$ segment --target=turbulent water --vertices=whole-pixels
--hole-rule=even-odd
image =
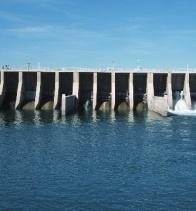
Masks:
[[[188,117],[174,117],[164,118],[151,113],[141,115],[109,113],[99,113],[75,115],[67,117],[61,117],[59,113],[35,112],[5,112],[0,114],[0,210],[173,210],[196,210],[196,118]]]

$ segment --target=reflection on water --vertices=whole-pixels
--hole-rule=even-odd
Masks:
[[[31,124],[35,124],[36,126],[40,126],[43,124],[47,123],[47,124],[51,123],[56,124],[68,122],[72,122],[87,121],[97,122],[102,121],[108,121],[112,123],[116,121],[137,122],[143,121],[147,122],[156,121],[161,121],[166,119],[157,114],[152,112],[141,113],[125,112],[118,113],[113,111],[109,112],[95,112],[97,111],[91,112],[84,112],[79,114],[75,114],[68,116],[61,115],[61,112],[57,111],[19,111],[11,110],[13,111],[0,112],[0,125],[3,126],[15,125],[18,126],[24,123]]]
[[[77,114],[65,117],[58,111],[51,112],[37,111],[33,112],[27,111],[0,112],[0,210],[173,210],[196,210],[196,191],[195,187],[196,163],[196,141],[195,118],[189,117],[174,117],[164,118],[152,112],[143,113],[93,112]]]
[[[69,122],[73,121],[91,121],[95,122],[102,121],[110,121],[111,123],[117,121],[137,122],[142,121],[148,122],[157,121],[167,121],[169,118],[162,117],[159,115],[153,112],[147,111],[149,112],[143,112],[139,113],[135,112],[136,113],[130,112],[117,112],[111,111],[107,112],[95,111],[84,112],[77,114],[75,114],[68,116],[61,115],[61,111],[42,111],[38,110],[32,111],[25,111],[11,110],[9,111],[1,111],[0,114],[0,124],[5,126],[11,124],[19,125],[23,123],[25,123],[34,124],[38,126],[42,124],[43,123],[55,123],[53,124],[63,123],[68,120]]]
[[[67,116],[61,115],[61,111],[38,111],[40,110],[32,111],[20,111],[10,110],[12,111],[0,112],[0,126],[14,126],[18,127],[24,124],[28,124],[38,126],[36,127],[42,126],[45,124],[80,124],[83,122],[90,122],[94,123],[105,122],[113,123],[117,122],[134,123],[151,123],[162,122],[162,124],[170,124],[170,122],[178,119],[178,117],[169,117],[165,118],[151,111],[138,113],[128,112],[113,112],[115,111],[107,112],[94,111],[88,112],[84,112]],[[194,117],[189,117],[189,119],[194,119]]]

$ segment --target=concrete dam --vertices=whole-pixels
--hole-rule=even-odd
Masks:
[[[184,99],[187,105],[191,109],[196,109],[196,73],[193,71],[160,71],[144,70],[140,71],[130,70],[125,71],[105,70],[107,71],[99,70],[86,71],[84,70],[31,70],[19,70],[13,69],[9,70],[1,70],[0,79],[0,109],[15,109],[32,110],[36,109],[47,110],[61,110],[64,115],[80,110],[139,110],[147,109],[158,113],[166,117],[168,108],[173,109],[180,95],[180,92],[183,91]]]

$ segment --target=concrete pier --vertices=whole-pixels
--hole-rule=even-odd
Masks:
[[[167,80],[167,93],[168,107],[171,109],[173,109],[173,100],[172,85],[172,74],[170,73],[168,73]]]
[[[3,88],[2,88],[4,84],[4,73],[5,72],[1,71],[0,76],[0,94],[2,94],[2,92]]]
[[[79,92],[79,72],[74,72],[73,75],[73,90],[72,95],[75,95],[78,100]]]
[[[191,99],[190,89],[189,80],[189,73],[187,73],[185,74],[184,87],[183,91],[184,93],[184,98],[187,105],[190,110],[192,108]]]
[[[41,98],[41,72],[37,72],[37,83],[36,88],[35,103],[35,109],[39,109]]]
[[[93,73],[93,100],[92,98],[93,103],[92,104],[93,110],[95,110],[97,105],[97,73]]]
[[[128,86],[129,92],[128,90],[129,94],[129,106],[130,110],[133,110],[134,104],[134,97],[133,82],[133,73],[129,73],[129,77]]]
[[[17,93],[15,105],[15,109],[20,109],[24,98],[23,87],[24,89],[23,84],[23,72],[19,72],[18,84]]]
[[[154,88],[153,77],[153,73],[148,73],[147,76],[147,91],[146,89],[147,97],[147,101],[148,109],[151,110],[152,110],[152,102],[154,95]]]
[[[59,77],[60,73],[59,72],[55,72],[55,86],[54,97],[54,101],[53,108],[55,111],[58,107],[59,101],[59,87],[60,89],[59,81]]]
[[[115,72],[112,72],[111,75],[111,109],[114,110],[115,108],[115,101],[116,103],[115,98]]]
[[[0,75],[1,79],[0,77],[0,107],[1,109],[4,100],[5,92],[4,76],[4,72],[2,71]]]

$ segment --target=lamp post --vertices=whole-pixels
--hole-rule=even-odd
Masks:
[[[27,69],[29,72],[30,68],[31,63],[29,61],[27,64]]]

